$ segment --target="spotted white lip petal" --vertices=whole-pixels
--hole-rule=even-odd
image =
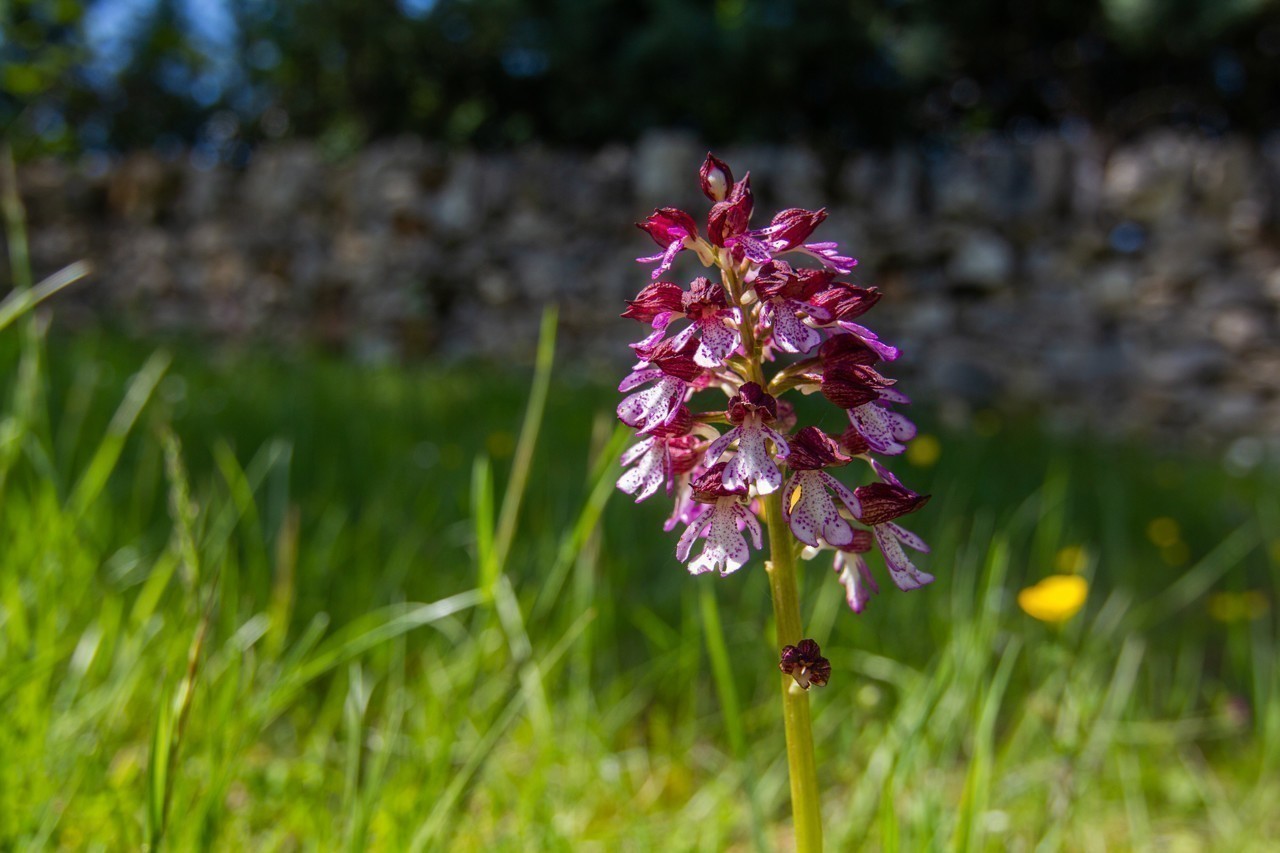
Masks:
[[[875,536],[892,578],[898,588],[905,591],[919,588],[930,583],[934,580],[933,576],[918,569],[907,556],[890,525],[881,524],[874,527]]]
[[[663,374],[656,384],[649,388],[629,395],[617,406],[617,417],[628,426],[639,428],[642,434],[649,432],[669,422],[676,416],[690,386],[687,382],[676,377]]]
[[[840,515],[826,488],[823,472],[818,470],[798,471],[793,481],[798,481],[800,496],[790,513],[790,528],[798,540],[807,545],[817,547],[821,538],[831,545],[840,546],[853,543],[853,530]]]
[[[921,553],[929,553],[932,549],[916,534],[907,530],[894,522],[888,522],[885,526],[889,528],[897,539],[909,547]]]
[[[758,494],[765,495],[778,490],[782,484],[782,475],[768,452],[765,443],[765,428],[757,424],[750,426],[744,423],[739,429],[737,454],[727,463],[723,476],[723,483],[728,489],[741,490],[754,483]]]
[[[739,342],[738,332],[728,327],[719,317],[700,322],[701,332],[700,344],[693,357],[696,364],[708,368],[714,368],[722,366],[727,358],[738,348]]]
[[[668,452],[664,443],[656,438],[650,438],[629,449],[620,462],[625,466],[635,464],[621,475],[617,482],[617,487],[625,493],[635,495],[638,503],[653,495],[666,481],[667,463]]]
[[[759,521],[753,512],[741,505],[735,505],[735,511],[750,533],[752,537],[752,543],[757,550],[762,549],[762,530]]]
[[[855,493],[834,477],[822,470],[822,482],[834,492],[855,518],[861,516],[861,504]]]
[[[677,559],[681,562],[687,561],[694,541],[703,534],[710,523],[709,512],[709,506],[695,511],[695,514],[678,541],[676,551]]]
[[[774,339],[783,351],[791,353],[807,353],[821,342],[821,335],[814,329],[801,322],[794,312],[794,302],[787,300],[778,300],[771,304]]]
[[[749,551],[746,540],[737,527],[737,498],[721,498],[712,510],[705,532],[705,545],[698,558],[688,564],[689,571],[695,575],[718,569],[722,575],[727,575],[741,568],[749,558]]]
[[[738,438],[740,428],[734,427],[711,443],[707,449],[703,460],[703,464],[708,467],[712,466],[723,454],[734,440]]]
[[[895,418],[899,418],[908,425],[907,419],[874,402],[870,402],[848,411],[850,422],[863,437],[873,451],[887,455],[898,455],[904,452],[906,448],[896,436],[905,430]]]

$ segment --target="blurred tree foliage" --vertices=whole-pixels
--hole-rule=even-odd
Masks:
[[[347,150],[373,138],[407,131],[455,143],[501,146],[537,139],[575,146],[629,138],[652,126],[688,127],[710,141],[803,138],[826,147],[884,143],[898,137],[976,128],[1014,131],[1082,119],[1126,133],[1157,122],[1259,132],[1277,127],[1280,102],[1280,4],[1271,0],[932,0],[569,0],[88,0],[8,0],[3,20],[0,116],[7,131],[40,149],[125,148],[143,145],[194,145],[205,154],[235,161],[260,139],[292,134],[322,138],[332,150]],[[105,48],[93,31],[113,11],[121,36]]]

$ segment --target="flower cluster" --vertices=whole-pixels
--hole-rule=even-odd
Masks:
[[[675,552],[693,573],[737,571],[750,559],[750,547],[761,549],[762,499],[780,491],[780,512],[807,558],[828,551],[851,608],[860,613],[877,587],[863,555],[878,545],[894,584],[906,591],[929,583],[933,577],[915,567],[903,546],[927,553],[926,543],[896,522],[929,500],[905,487],[876,457],[902,455],[917,429],[896,407],[910,401],[879,368],[900,354],[857,321],[881,298],[878,290],[841,280],[853,272],[857,261],[841,254],[837,244],[809,239],[826,217],[825,210],[787,209],[775,215],[767,227],[751,228],[754,200],[748,174],[736,182],[727,164],[709,154],[700,170],[701,189],[712,203],[703,232],[690,214],[674,208],[657,209],[640,226],[661,250],[639,261],[655,264],[651,279],[621,315],[647,325],[647,334],[631,346],[639,361],[618,388],[626,395],[616,413],[641,439],[624,454],[619,488],[641,501],[664,489],[676,504],[665,528],[686,525]],[[794,408],[779,397],[792,390],[819,394],[846,413],[848,426],[836,437],[810,425],[797,430]],[[700,275],[685,287],[665,279],[678,255],[687,250],[720,275],[718,283]],[[851,489],[831,473],[858,459],[865,463],[874,481]],[[692,411],[690,401],[703,390],[723,393],[724,407]],[[698,539],[703,542],[700,554],[690,559]]]

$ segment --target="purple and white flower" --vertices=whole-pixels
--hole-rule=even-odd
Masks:
[[[636,225],[644,231],[664,250],[655,255],[638,258],[639,263],[659,263],[651,274],[651,279],[658,279],[670,269],[677,254],[684,249],[690,249],[698,252],[701,257],[705,252],[700,246],[701,241],[696,224],[690,215],[676,208],[658,208],[643,222]]]
[[[854,530],[842,515],[827,490],[834,493],[855,518],[861,511],[856,494],[823,469],[847,464],[851,458],[841,453],[836,442],[816,427],[805,427],[792,439],[788,465],[794,471],[782,496],[782,515],[795,537],[807,546],[817,547],[824,542],[834,546],[845,546],[853,542]]]
[[[638,503],[653,495],[662,486],[669,495],[673,494],[679,476],[694,470],[701,457],[701,448],[706,439],[692,433],[694,423],[688,409],[682,406],[675,419],[668,424],[654,429],[650,435],[628,449],[621,457],[621,464],[627,469],[617,481],[617,487],[623,492],[633,495]]]
[[[743,566],[749,558],[750,552],[742,530],[750,531],[753,546],[758,550],[762,547],[762,531],[758,518],[742,503],[747,490],[729,488],[723,484],[723,465],[713,467],[692,484],[694,500],[701,504],[701,508],[678,541],[676,556],[682,562],[687,562],[694,543],[699,537],[705,540],[703,549],[697,558],[688,563],[688,570],[695,575],[717,570],[723,575],[730,574]]]
[[[699,169],[699,189],[712,202],[703,233],[688,212],[661,207],[639,224],[661,251],[640,261],[655,264],[651,279],[622,314],[650,326],[643,340],[631,345],[640,361],[618,388],[626,395],[616,410],[620,420],[638,430],[637,442],[624,453],[617,487],[642,502],[663,488],[675,501],[663,529],[684,528],[676,553],[693,574],[736,571],[762,543],[761,517],[766,508],[778,511],[805,554],[833,550],[833,567],[851,608],[859,613],[878,590],[864,556],[877,542],[896,586],[912,590],[933,580],[911,562],[905,549],[927,552],[927,544],[895,521],[929,500],[903,486],[879,459],[903,453],[917,428],[893,406],[911,402],[878,368],[900,354],[859,321],[881,298],[878,290],[835,280],[853,271],[857,262],[832,242],[812,242],[813,234],[828,216],[825,209],[790,208],[777,213],[766,227],[751,229],[754,201],[749,174],[736,181],[728,165],[709,153]],[[776,396],[791,390],[820,394],[845,412],[849,425],[837,439],[812,425],[796,430],[796,409]],[[693,251],[705,266],[719,268],[721,282],[698,276],[688,286],[661,279],[684,249]],[[805,663],[805,645],[785,648],[780,664],[804,687],[824,681],[826,674]],[[852,490],[827,470],[848,464],[854,456],[868,462],[879,481]],[[690,412],[691,398],[714,386],[729,397],[725,410]],[[819,262],[803,268],[786,262],[804,254]],[[730,426],[722,436],[710,424],[726,421]],[[690,558],[697,539],[705,540],[699,556]],[[826,663],[814,643],[812,659]]]
[[[807,353],[820,344],[823,338],[815,327],[804,322],[807,318],[818,325],[832,319],[828,311],[811,303],[810,299],[830,283],[832,274],[824,270],[794,269],[784,262],[774,261],[764,267],[754,282],[754,286],[763,303],[761,319],[772,328],[772,340],[780,350],[790,353]]]
[[[930,549],[920,537],[897,524],[894,520],[919,509],[926,504],[930,496],[918,494],[904,487],[894,477],[891,482],[877,482],[854,489],[861,506],[861,512],[857,517],[859,521],[871,527],[894,583],[902,590],[916,589],[932,582],[935,577],[920,570],[911,562],[902,546],[905,545],[919,552],[928,553]]]
[[[617,406],[617,416],[622,422],[639,430],[640,434],[648,434],[671,423],[677,418],[695,379],[702,373],[691,356],[696,344],[690,340],[682,349],[676,349],[670,342],[662,341],[649,352],[647,365],[636,369],[619,384],[619,391],[626,392],[653,381],[649,388],[630,394]]]
[[[887,455],[899,455],[906,451],[906,442],[915,437],[917,430],[915,424],[903,415],[892,410],[882,401],[874,401],[847,410],[850,426],[841,439],[841,444],[853,455],[862,455],[869,451]]]
[[[712,465],[720,458],[735,440],[738,444],[736,453],[722,469],[725,488],[746,490],[750,486],[755,486],[757,494],[764,495],[778,490],[782,484],[782,475],[767,447],[766,440],[771,441],[776,449],[776,459],[786,459],[790,451],[788,442],[769,425],[778,419],[777,401],[756,383],[748,382],[742,386],[740,393],[729,401],[727,413],[733,428],[711,443],[706,453],[705,464]]]

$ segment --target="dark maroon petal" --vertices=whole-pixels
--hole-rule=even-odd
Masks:
[[[763,299],[778,298],[795,298],[795,292],[799,290],[801,285],[801,279],[797,271],[784,261],[773,260],[761,267],[753,285],[759,295]]]
[[[649,284],[642,289],[634,300],[628,300],[628,308],[620,316],[649,323],[659,314],[665,312],[678,312],[683,310],[683,299],[684,293],[680,286],[671,282],[660,281]]]
[[[723,288],[720,284],[714,283],[705,277],[697,277],[691,284],[690,290],[683,294],[680,310],[684,311],[690,319],[700,319],[705,312],[713,314],[727,307],[727,299]]]
[[[836,283],[812,296],[809,300],[812,304],[828,311],[835,320],[852,320],[865,313],[879,301],[881,294],[877,289],[860,287],[846,283]]]
[[[839,443],[842,449],[851,456],[859,456],[867,453],[870,449],[869,443],[860,431],[855,427],[851,425],[845,431],[839,439]]]
[[[824,341],[819,348],[819,355],[825,369],[843,366],[869,366],[881,360],[880,355],[860,338],[850,334],[836,334]]]
[[[831,672],[830,662],[821,655],[819,645],[813,639],[804,639],[796,646],[788,645],[781,650],[779,667],[782,672],[792,676],[796,683],[806,690],[812,685],[823,686],[828,683]]]
[[[770,227],[766,231],[776,251],[788,251],[804,243],[813,232],[827,217],[826,208],[815,211],[798,208],[792,208],[780,212],[774,217]]]
[[[813,661],[821,657],[821,650],[819,645],[814,639],[804,639],[798,644],[797,649],[801,656],[809,661]]]
[[[734,184],[731,170],[726,163],[708,152],[700,170],[700,184],[702,192],[713,202],[719,202],[725,200],[730,188]]]
[[[701,437],[691,434],[685,434],[669,440],[667,444],[673,474],[678,475],[690,472],[699,464],[704,452],[703,446],[705,442]]]
[[[691,484],[694,500],[703,503],[714,503],[721,497],[747,494],[747,489],[745,485],[736,489],[725,486],[723,482],[723,474],[727,464],[722,462],[713,466],[704,473],[693,480]]]
[[[801,430],[794,436],[788,438],[790,453],[786,461],[793,470],[815,470],[843,465],[851,461],[850,457],[840,452],[837,442],[816,427],[810,426]]]
[[[855,494],[858,498],[862,508],[862,514],[859,520],[868,525],[882,524],[918,510],[926,504],[931,496],[917,494],[903,487],[881,482],[855,488]]]
[[[838,365],[823,371],[821,390],[824,396],[835,405],[844,409],[852,409],[880,398],[878,386],[868,379],[867,373],[879,375],[869,368],[853,365]]]
[[[754,202],[747,173],[733,188],[725,200],[717,203],[713,206],[708,219],[708,234],[713,244],[722,247],[729,238],[744,234],[748,229]]]
[[[870,551],[875,540],[871,531],[859,528],[854,528],[854,537],[852,542],[848,545],[840,547],[840,550],[848,552],[859,553],[865,553]]]
[[[831,284],[837,274],[827,269],[794,268],[785,262],[776,259],[763,266],[753,285],[762,299],[783,298],[802,302],[811,301],[812,297],[821,292]]]
[[[666,374],[690,382],[702,373],[702,368],[694,362],[693,355],[698,347],[698,341],[690,337],[681,348],[677,349],[671,340],[664,340],[649,350],[646,355],[642,355]]]
[[[828,683],[832,670],[829,660],[824,657],[820,657],[809,666],[808,671],[809,681],[811,685],[820,687],[824,686]]]
[[[673,419],[667,423],[650,431],[651,435],[668,440],[689,434],[693,424],[693,417],[687,406],[681,405]]]
[[[748,382],[741,387],[739,394],[729,400],[727,411],[730,422],[736,426],[742,424],[749,415],[756,415],[764,424],[772,424],[777,418],[777,402],[775,398],[764,391],[760,385],[754,382]]]
[[[690,215],[676,208],[661,208],[655,210],[645,221],[636,225],[650,235],[658,245],[666,249],[673,241],[689,236],[697,237],[698,231],[696,224]]]

